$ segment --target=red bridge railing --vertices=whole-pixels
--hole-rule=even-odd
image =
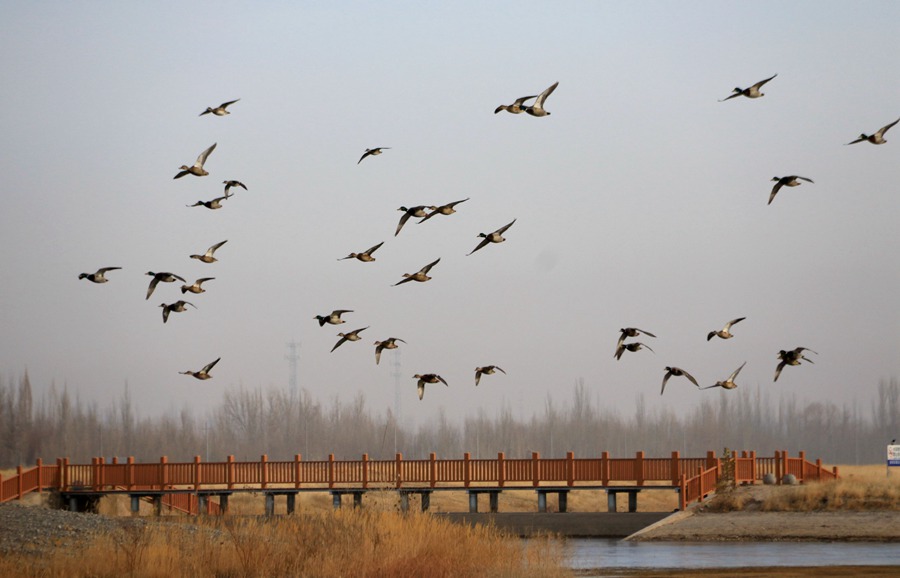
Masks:
[[[70,464],[67,458],[57,460],[56,465],[44,465],[39,458],[34,468],[18,467],[16,475],[0,481],[0,503],[49,489],[67,493],[139,493],[149,491],[170,493],[165,504],[184,511],[196,512],[196,493],[233,490],[378,488],[493,487],[539,487],[543,486],[586,487],[606,487],[612,485],[642,486],[648,483],[680,489],[682,509],[691,501],[700,501],[715,489],[720,480],[723,460],[710,451],[704,458],[682,458],[675,450],[668,458],[646,458],[643,452],[637,452],[633,458],[612,458],[604,451],[599,458],[576,458],[571,451],[563,458],[542,459],[537,452],[524,459],[507,459],[502,452],[494,459],[474,459],[466,452],[461,459],[438,460],[433,452],[428,459],[406,460],[398,453],[393,460],[371,460],[364,454],[360,460],[336,460],[333,454],[327,460],[304,461],[299,453],[290,461],[271,461],[264,455],[257,462],[238,462],[231,456],[224,462],[202,462],[198,455],[192,462],[174,463],[163,457],[157,463],[136,463],[130,456],[124,463],[115,458],[109,464],[102,458],[94,458],[90,464]],[[836,479],[838,469],[826,470],[819,459],[814,463],[807,461],[803,452],[797,457],[788,457],[787,452],[776,451],[774,457],[758,457],[752,452],[733,457],[734,484],[755,483],[769,473],[774,474],[779,483],[786,474],[793,474],[798,481]],[[177,493],[195,495],[193,501],[173,497]]]

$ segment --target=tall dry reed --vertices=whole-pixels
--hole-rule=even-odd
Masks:
[[[121,528],[92,539],[84,548],[59,549],[41,561],[14,554],[0,560],[0,576],[95,578],[129,577],[138,578],[351,577],[376,578],[488,576],[501,578],[527,576],[555,578],[572,574],[562,566],[561,544],[553,540],[520,540],[504,536],[492,528],[457,525],[427,514],[412,514],[350,509],[327,513],[302,515],[270,519],[234,516],[190,522],[152,522],[140,525],[123,524]]]

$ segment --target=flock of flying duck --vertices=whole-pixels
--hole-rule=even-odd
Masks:
[[[547,99],[560,84],[556,82],[539,94],[517,98],[511,105],[499,105],[493,113],[504,111],[513,114],[525,113],[537,118],[552,114],[544,108]],[[410,218],[417,218],[419,225],[437,215],[453,215],[458,205],[470,199],[466,198],[439,206],[424,205],[409,207],[401,206],[398,210],[403,213],[394,233],[395,238]],[[159,283],[182,281],[181,292],[197,294],[206,292],[201,285],[214,277],[201,277],[189,285],[184,278],[169,272],[150,272],[145,274],[152,277],[146,295],[148,301]],[[667,365],[662,382],[661,396],[670,377],[684,377],[700,389],[722,388],[729,390],[737,387],[735,380],[745,365],[745,361],[724,380],[703,388],[687,370]],[[637,341],[626,343],[626,339],[644,335],[655,338],[654,334],[638,328],[621,328],[614,356],[619,361],[625,352],[636,352],[644,348],[654,351],[647,344]],[[803,352],[817,353],[807,347],[798,347],[790,350],[779,350],[774,378],[776,382],[785,366],[799,366],[802,361],[813,363]],[[174,180],[189,175],[201,177],[209,174],[203,166],[218,144],[214,143],[200,154],[191,166],[182,165]],[[233,196],[231,188],[248,188],[238,180],[225,180],[224,194],[209,201],[199,200],[189,207],[201,206],[213,210],[222,208],[222,203]],[[744,88],[736,87],[729,96],[718,102],[723,102],[741,96],[752,99],[764,96],[760,89],[767,83],[775,78],[777,74]],[[491,233],[481,233],[477,236],[482,239],[468,256],[489,245],[506,241],[502,235],[517,221],[514,220]],[[810,178],[795,175],[771,178],[776,182],[770,193],[768,204],[772,202],[782,187],[796,187],[803,181],[814,183]],[[423,283],[433,279],[427,273],[440,262],[439,258],[414,273],[405,273],[395,286],[413,281]],[[865,141],[877,145],[887,142],[884,136],[900,119],[896,119],[871,135],[861,134],[857,139],[845,144],[850,145]],[[414,374],[419,400],[423,399],[426,384],[449,383],[437,373]],[[374,341],[376,365],[380,363],[382,350],[398,348],[405,340],[395,337]],[[345,323],[341,316],[354,310],[338,309],[326,315],[315,315],[320,327]],[[167,323],[170,313],[186,312],[186,306],[197,307],[188,301],[180,300],[159,305],[162,309],[163,322]],[[331,353],[345,343],[358,341],[369,326],[336,334],[340,338],[331,349]],[[99,284],[108,282],[106,274],[122,267],[103,267],[92,273],[81,273],[78,277]],[[338,260],[356,259],[362,262],[375,262],[374,254],[385,242],[381,242],[360,253],[353,252]],[[727,340],[733,337],[730,328],[746,318],[740,317],[726,323],[722,329],[709,332],[707,342],[716,337]],[[228,241],[224,240],[211,246],[202,255],[194,254],[189,257],[208,264],[218,261],[213,253]],[[211,371],[221,358],[217,358],[198,371],[178,372],[202,380],[212,379]],[[208,107],[200,115],[224,116],[230,114],[227,107],[240,101],[236,99],[221,104],[217,107]],[[475,386],[479,384],[482,376],[505,371],[495,364],[475,368]],[[357,165],[368,157],[380,155],[391,147],[366,148]],[[534,98],[532,105],[524,104]]]

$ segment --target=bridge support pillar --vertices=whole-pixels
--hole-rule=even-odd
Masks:
[[[613,513],[617,511],[617,492],[607,491],[608,511]]]
[[[401,490],[400,495],[400,506],[401,512],[406,513],[409,511],[409,497],[407,492],[402,492]]]
[[[140,496],[134,495],[130,495],[130,508],[132,516],[136,516],[139,515],[140,507]]]
[[[538,496],[538,508],[539,512],[543,513],[547,513],[547,501],[546,492],[540,490],[537,492]]]
[[[498,513],[499,492],[491,492],[489,495],[489,504],[491,513]]]
[[[470,491],[469,496],[469,513],[478,513],[478,494]]]
[[[69,504],[68,509],[72,512],[79,512],[79,502],[77,497],[73,495],[69,497]]]
[[[357,508],[361,507],[363,494],[360,492],[354,492],[353,495],[353,508]]]
[[[296,498],[296,494],[287,494],[286,498],[287,502],[287,514],[292,514],[295,512]]]
[[[274,512],[275,508],[274,500],[275,496],[271,493],[265,493],[265,516],[270,517],[274,516]]]
[[[423,492],[421,495],[421,509],[423,512],[427,511],[430,507],[430,498],[431,492]]]
[[[162,516],[162,495],[156,495],[152,497],[153,503],[154,516]]]
[[[628,492],[628,512],[632,513],[637,511],[637,491]]]
[[[204,516],[208,514],[208,496],[204,494],[198,494],[197,498],[198,500],[198,515]]]
[[[336,511],[337,510],[341,508],[342,498],[341,500],[342,497],[340,493],[333,493],[332,495],[333,503],[333,507]]]
[[[229,494],[223,494],[219,496],[220,509],[219,510],[221,515],[227,514],[228,510],[228,504]]]
[[[567,496],[568,492],[563,491],[558,493],[559,511],[561,513],[567,512]]]

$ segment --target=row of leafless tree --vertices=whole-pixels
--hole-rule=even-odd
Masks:
[[[491,416],[482,411],[461,421],[450,421],[443,415],[418,428],[404,427],[390,411],[372,412],[362,395],[348,402],[335,399],[325,405],[305,392],[293,397],[284,390],[240,389],[225,391],[221,404],[202,417],[184,408],[177,416],[137,417],[126,385],[122,395],[104,408],[52,386],[35,401],[28,373],[16,380],[0,381],[0,468],[33,463],[38,456],[49,462],[61,456],[82,463],[95,456],[133,456],[139,461],[154,461],[164,454],[172,461],[188,461],[198,454],[205,460],[218,461],[233,453],[238,460],[256,460],[263,453],[273,460],[291,459],[298,453],[309,459],[325,459],[331,452],[339,459],[354,459],[367,452],[371,459],[391,459],[398,450],[408,459],[423,458],[433,451],[440,457],[458,457],[469,451],[473,457],[493,457],[501,451],[511,458],[530,456],[534,450],[546,457],[557,457],[573,450],[577,456],[594,456],[605,450],[620,458],[642,449],[649,456],[664,456],[677,449],[684,455],[703,455],[707,450],[754,449],[766,455],[779,448],[794,453],[804,449],[810,458],[820,457],[827,463],[881,463],[885,458],[885,443],[900,435],[900,383],[895,379],[879,383],[876,398],[863,407],[820,402],[800,404],[794,396],[772,397],[750,388],[705,400],[684,416],[671,410],[649,411],[642,395],[637,397],[634,415],[626,416],[600,407],[581,380],[573,386],[571,402],[562,405],[548,397],[541,409],[529,418],[515,417],[508,406]]]

